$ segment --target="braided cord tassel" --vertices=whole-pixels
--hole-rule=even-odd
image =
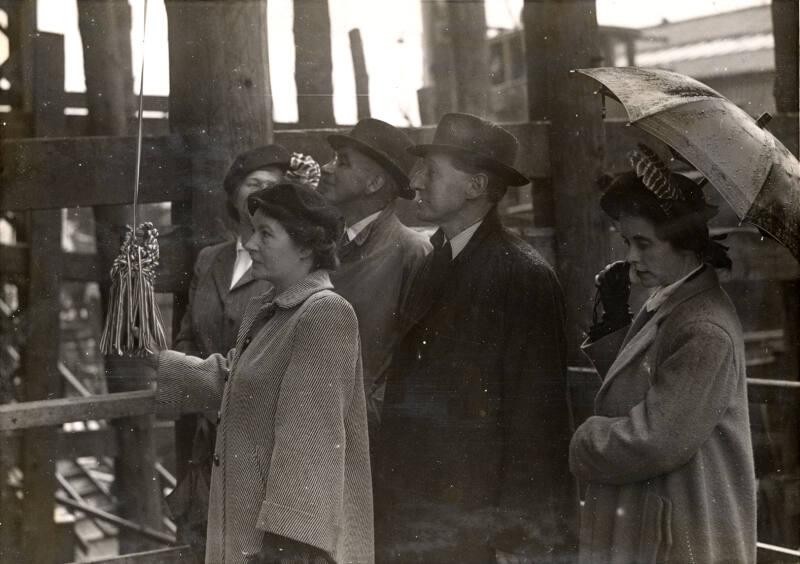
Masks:
[[[166,340],[163,328],[163,320],[155,299],[154,284],[159,257],[158,231],[150,222],[139,225],[139,230],[142,234],[141,242],[135,235],[133,230],[129,225],[120,249],[120,253],[114,261],[111,271],[112,284],[109,299],[109,306],[100,343],[101,352],[106,355],[135,356],[154,352],[158,349],[166,348]]]

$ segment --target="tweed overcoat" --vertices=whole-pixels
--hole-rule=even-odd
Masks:
[[[578,550],[574,535],[577,523],[577,497],[568,468],[569,420],[566,393],[564,311],[562,293],[552,270],[534,250],[502,227],[495,210],[489,213],[462,252],[451,262],[440,300],[433,299],[427,287],[436,251],[428,256],[412,286],[403,314],[410,327],[394,358],[387,385],[377,458],[376,489],[376,549],[381,562],[494,562],[494,549],[526,554],[553,562]]]
[[[627,333],[617,356],[606,372],[608,354],[602,355],[605,340],[614,338],[613,333],[585,349],[605,378],[595,400],[595,414],[579,427],[570,444],[570,466],[577,477],[589,483],[582,515],[580,559],[581,563],[616,564],[663,562],[707,564],[755,562],[756,552],[756,488],[750,432],[742,330],[733,305],[719,284],[715,271],[707,266],[700,273],[682,284],[651,316],[640,311]]]
[[[368,418],[374,428],[379,421],[384,392],[386,372],[401,335],[399,311],[403,299],[407,293],[414,275],[431,247],[427,237],[403,225],[390,205],[350,242],[340,250],[340,267],[330,275],[336,291],[351,303],[357,315],[361,340],[364,377],[364,387],[367,397]]]
[[[274,290],[249,302],[235,346],[226,357],[215,353],[205,360],[168,350],[159,354],[157,406],[164,413],[220,409],[220,415],[212,476],[206,562],[218,564],[242,563],[260,550],[264,531],[306,543],[326,551],[336,563],[373,561],[372,489],[357,321],[351,306],[334,292],[327,273],[319,270],[275,297]]]
[[[228,241],[203,248],[199,253],[194,266],[194,273],[190,286],[187,310],[182,319],[180,329],[174,340],[172,349],[203,358],[214,353],[227,353],[234,345],[243,314],[250,299],[263,294],[272,287],[268,281],[254,278],[251,269],[244,274],[233,289],[230,288],[234,265],[236,258],[236,241]]]

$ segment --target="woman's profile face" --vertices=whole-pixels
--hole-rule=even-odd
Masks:
[[[259,190],[273,186],[282,180],[283,176],[283,172],[278,167],[271,167],[254,171],[245,177],[234,193],[234,205],[239,214],[239,224],[250,225],[250,217],[247,207],[247,201],[248,197]]]
[[[620,217],[619,224],[621,234],[628,250],[626,259],[630,264],[630,277],[632,283],[637,283],[647,288],[652,288],[669,285],[681,279],[699,266],[700,262],[692,251],[676,249],[670,242],[660,239],[656,233],[655,223],[641,216],[622,213]]]
[[[258,210],[252,217],[254,232],[245,245],[253,260],[252,269],[253,275],[257,278],[268,280],[280,290],[285,289],[306,276],[312,269],[311,251],[301,247],[296,244],[280,222]]]

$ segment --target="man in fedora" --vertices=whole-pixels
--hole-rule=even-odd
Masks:
[[[415,191],[409,189],[409,173],[415,159],[406,151],[413,143],[404,132],[378,119],[362,119],[348,134],[328,136],[328,140],[335,153],[335,158],[323,167],[319,192],[342,213],[347,227],[339,253],[341,265],[331,276],[336,291],[351,303],[357,315],[362,346],[364,385],[367,401],[370,434],[373,439],[379,421],[387,367],[399,338],[398,309],[414,274],[431,247],[426,237],[403,225],[395,215],[394,202],[397,197],[412,199]]]
[[[416,190],[419,218],[440,227],[431,239],[435,247],[420,269],[402,312],[405,334],[394,357],[386,390],[375,480],[376,546],[378,562],[559,562],[574,557],[577,498],[568,470],[569,421],[566,385],[564,309],[561,289],[554,273],[534,249],[502,227],[496,207],[508,187],[527,184],[528,180],[513,167],[519,146],[514,136],[498,125],[467,114],[447,114],[440,120],[432,144],[416,145],[410,151],[421,158],[410,184]]]

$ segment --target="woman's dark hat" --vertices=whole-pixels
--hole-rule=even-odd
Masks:
[[[279,221],[291,218],[314,226],[323,227],[327,240],[334,242],[338,241],[344,230],[344,222],[339,212],[320,194],[306,185],[290,182],[282,182],[273,186],[258,191],[251,195],[247,201],[249,213],[253,215],[260,210],[266,215],[273,217]]]
[[[629,157],[633,170],[622,174],[613,179],[601,198],[600,203],[602,210],[617,221],[622,210],[634,205],[640,209],[649,211],[651,216],[660,217],[665,221],[694,216],[705,221],[717,214],[717,207],[707,204],[700,186],[686,176],[672,172],[653,150],[640,143],[638,150],[630,153]]]
[[[377,162],[389,172],[398,184],[400,189],[400,196],[407,199],[413,199],[415,192],[409,188],[409,175],[415,161],[406,150],[414,144],[411,138],[401,130],[383,121],[371,118],[367,118],[359,121],[348,134],[335,134],[328,136],[328,141],[331,147],[335,150],[343,146],[351,146]]]
[[[249,150],[238,155],[229,169],[223,182],[224,189],[231,197],[236,189],[247,176],[254,171],[274,167],[286,172],[290,166],[292,155],[283,146],[276,144],[270,144]]]
[[[415,145],[410,150],[411,154],[422,157],[432,152],[442,152],[461,156],[502,176],[510,186],[522,186],[529,183],[529,179],[513,167],[519,148],[519,142],[509,131],[494,123],[469,114],[457,113],[449,113],[442,117],[436,129],[432,143]]]

